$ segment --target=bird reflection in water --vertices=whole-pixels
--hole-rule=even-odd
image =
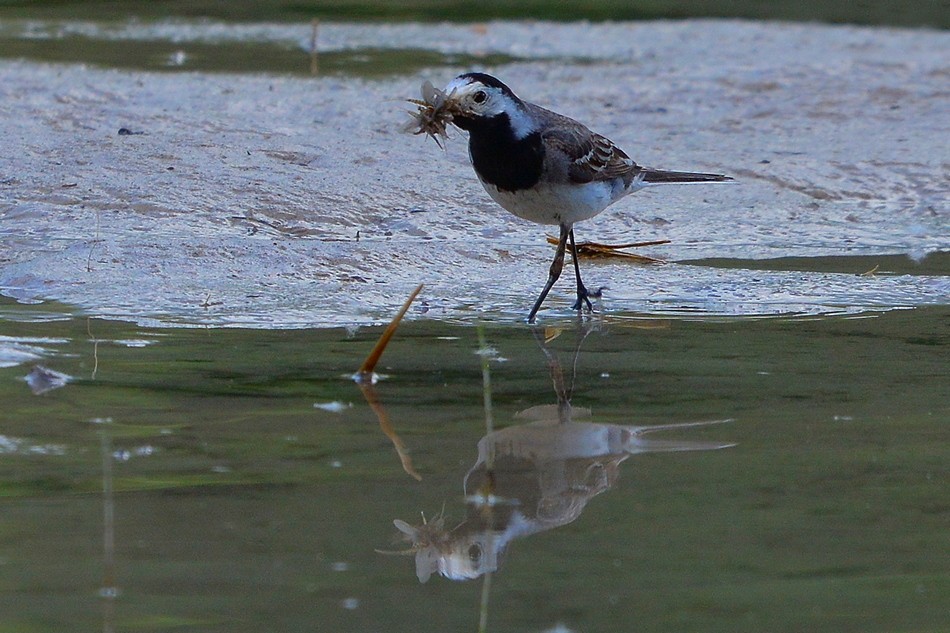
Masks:
[[[723,423],[728,420],[649,426],[627,426],[574,420],[589,417],[591,411],[571,406],[575,364],[581,345],[589,330],[579,331],[571,367],[571,382],[567,385],[559,359],[536,330],[535,335],[548,361],[557,397],[557,404],[532,407],[516,415],[524,423],[488,433],[478,442],[478,458],[464,477],[463,486],[467,510],[466,518],[454,527],[446,528],[444,513],[415,526],[398,519],[393,522],[411,547],[402,554],[415,554],[417,579],[424,584],[434,572],[453,580],[474,579],[497,570],[510,542],[571,523],[579,517],[590,499],[606,491],[617,481],[619,465],[633,454],[653,452],[715,450],[734,446],[728,443],[657,439],[656,434],[663,431]]]

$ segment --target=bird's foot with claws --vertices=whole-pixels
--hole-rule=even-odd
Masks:
[[[601,287],[594,291],[590,291],[582,284],[578,286],[577,295],[577,300],[572,307],[573,310],[581,311],[586,307],[587,312],[591,313],[593,310],[592,304],[590,300],[592,298],[600,298],[606,287]]]

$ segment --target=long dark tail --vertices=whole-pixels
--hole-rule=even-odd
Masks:
[[[647,168],[643,168],[642,172],[644,183],[690,183],[713,182],[724,182],[734,180],[731,177],[718,174],[689,172],[671,171],[662,170]]]

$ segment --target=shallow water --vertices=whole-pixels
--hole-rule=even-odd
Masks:
[[[374,343],[378,328],[317,330],[159,329],[74,317],[54,305],[27,307],[0,303],[0,394],[5,412],[0,437],[1,631],[58,631],[69,629],[314,630],[475,630],[481,616],[490,630],[935,631],[943,626],[950,596],[946,496],[950,312],[944,307],[822,318],[573,322],[541,331],[522,326],[455,326],[431,321],[403,324],[383,357],[373,408],[350,377]],[[605,430],[704,421],[723,423],[633,435],[622,450],[603,439]],[[495,506],[478,508],[478,463],[495,447]],[[23,378],[38,364],[72,377],[66,385],[35,396]],[[416,537],[420,558],[377,553],[409,548],[392,521],[421,526],[425,516],[429,537]],[[573,420],[556,420],[560,402],[571,401]],[[486,393],[496,441],[481,440],[487,434]],[[391,438],[405,449],[409,465],[404,469]],[[452,582],[439,574],[440,560],[447,574],[475,578]],[[708,450],[648,452],[651,448]]]

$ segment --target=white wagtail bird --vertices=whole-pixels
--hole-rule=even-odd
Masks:
[[[575,223],[592,218],[620,199],[649,185],[664,183],[722,182],[732,180],[728,175],[660,170],[640,166],[611,141],[572,119],[523,100],[497,78],[484,73],[470,72],[458,76],[449,83],[443,92],[424,85],[422,101],[412,101],[420,106],[417,132],[444,136],[447,122],[469,133],[469,154],[474,169],[481,183],[495,202],[518,217],[538,223],[559,226],[560,233],[555,257],[551,265],[547,282],[528,316],[528,322],[532,323],[545,298],[562,272],[565,250],[569,241],[577,285],[577,300],[572,309],[592,311],[590,298],[600,296],[600,291],[588,291],[581,278],[573,227]]]

